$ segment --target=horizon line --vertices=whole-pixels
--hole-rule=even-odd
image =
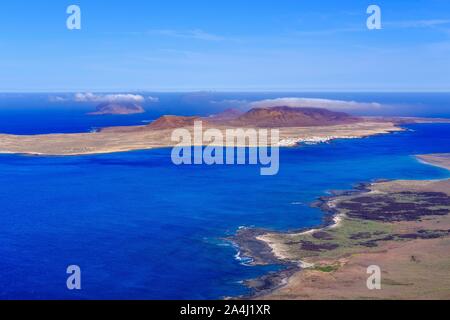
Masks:
[[[442,90],[359,90],[361,89],[353,90],[292,90],[287,89],[283,90],[244,90],[218,89],[214,89],[170,90],[166,90],[162,89],[158,90],[131,90],[121,89],[119,90],[57,90],[53,91],[49,90],[38,90],[22,91],[6,90],[4,91],[0,90],[0,94],[55,94],[53,93],[62,94],[69,94],[82,92],[97,93],[118,93],[116,92],[125,93],[123,92],[130,93],[199,93],[203,92],[208,93],[450,93],[450,89]]]

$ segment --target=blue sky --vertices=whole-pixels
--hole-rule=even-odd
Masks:
[[[2,1],[0,11],[0,92],[57,91],[181,91],[204,90],[231,91],[450,91],[450,0],[373,1],[229,0],[153,1],[135,0],[121,1],[94,0],[64,1],[44,0],[34,1]],[[82,13],[82,31],[69,31],[66,27],[66,8],[72,4],[80,5]],[[381,6],[383,29],[369,31],[366,26],[367,15],[366,10],[371,3]]]

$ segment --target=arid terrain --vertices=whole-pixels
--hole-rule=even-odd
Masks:
[[[275,273],[264,278],[249,281],[248,285],[254,287],[259,298],[270,299],[450,299],[450,179],[437,181],[399,181],[381,182],[363,186],[358,190],[322,199],[320,206],[330,214],[326,226],[314,230],[286,233],[274,233],[255,230],[244,230],[234,239],[242,246],[244,254],[254,257],[256,264],[280,262],[287,266],[287,270],[280,274]],[[368,277],[367,268],[372,265],[380,266],[382,273],[382,290],[369,290],[366,284]],[[450,168],[450,154],[420,156],[421,160],[446,168]]]
[[[277,107],[255,109],[243,114],[233,111],[219,115],[206,118],[198,117],[164,116],[150,124],[145,126],[137,126],[105,128],[98,132],[90,133],[60,134],[35,135],[29,136],[0,134],[0,153],[43,155],[80,155],[108,153],[170,147],[177,145],[179,141],[173,141],[171,137],[174,129],[185,128],[193,134],[193,126],[196,121],[202,121],[204,131],[211,128],[217,129],[224,133],[227,129],[250,128],[280,129],[280,139],[279,146],[293,146],[305,141],[309,142],[326,141],[341,138],[358,138],[404,130],[391,121],[376,120],[361,118],[356,118],[346,114],[322,109]],[[245,138],[245,132],[240,132],[237,137],[238,142],[234,145],[241,147],[254,147]],[[260,141],[257,146],[264,146]]]

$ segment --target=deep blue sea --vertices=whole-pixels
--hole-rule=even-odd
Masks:
[[[310,203],[332,190],[350,189],[357,183],[380,179],[437,179],[450,177],[449,171],[418,162],[412,155],[450,151],[450,124],[422,124],[408,126],[409,131],[354,140],[337,140],[330,143],[281,150],[279,175],[261,176],[258,166],[174,166],[168,149],[75,157],[38,157],[0,154],[0,299],[212,299],[249,293],[240,281],[260,276],[279,267],[249,267],[236,259],[237,249],[223,239],[243,226],[285,230],[316,226],[322,222],[323,214],[319,209],[310,207]],[[102,126],[99,122],[120,124],[141,122],[145,115],[121,118],[83,119],[81,112],[73,126],[53,120],[61,111],[47,110],[46,116],[33,109],[31,113],[39,116],[22,119],[28,112],[24,109],[15,113],[0,111],[11,120],[0,120],[0,132],[29,133],[89,130],[90,126]],[[66,268],[70,265],[80,265],[82,272],[82,291],[69,291],[66,287]],[[31,119],[40,122],[34,128]],[[16,126],[10,123],[14,117]]]

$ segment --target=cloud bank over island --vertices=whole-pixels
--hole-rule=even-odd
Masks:
[[[323,108],[333,110],[354,110],[369,109],[380,108],[383,106],[381,104],[373,102],[370,103],[364,102],[337,100],[314,98],[303,98],[287,97],[283,98],[269,99],[257,101],[249,103],[250,108],[266,108],[279,106],[296,107],[304,107]]]
[[[283,106],[297,108],[319,108],[337,111],[345,111],[349,112],[356,111],[367,111],[378,110],[388,106],[375,102],[359,102],[351,100],[341,100],[333,99],[313,98],[289,97],[281,97],[254,101],[249,100],[227,99],[219,101],[215,100],[210,101],[211,105],[220,106],[224,108],[234,108],[245,111],[256,108],[266,108],[279,107]]]
[[[147,102],[151,103],[155,103],[159,102],[159,97],[148,96],[146,97],[142,95],[138,94],[125,93],[115,94],[97,94],[89,92],[84,93],[76,93],[72,96],[52,96],[48,98],[52,102],[57,102],[72,101],[84,103],[88,102],[101,103],[132,103],[141,104]]]
[[[145,97],[141,95],[135,94],[105,94],[83,93],[75,93],[74,100],[78,102],[96,102],[100,103],[105,102],[127,102],[142,103],[146,101],[153,102],[157,102],[160,100],[155,97]]]

